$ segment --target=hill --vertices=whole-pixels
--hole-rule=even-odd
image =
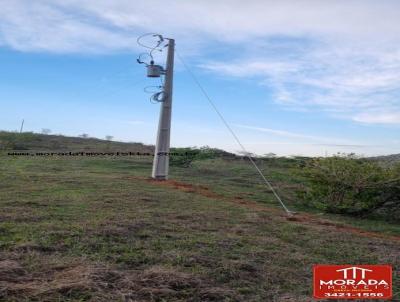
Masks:
[[[153,153],[154,151],[154,146],[150,146],[139,143],[131,143],[108,141],[95,138],[70,137],[59,135],[51,135],[39,134],[28,132],[20,133],[0,131],[0,150],[10,150],[21,151],[25,150],[46,151],[84,151],[91,152],[89,151],[104,152],[119,152],[117,151],[125,152],[132,151],[130,152]]]
[[[172,165],[170,180],[162,182],[149,179],[152,157],[24,157],[1,154],[0,174],[0,301],[245,301],[312,302],[312,266],[319,263],[392,264],[394,269],[394,285],[399,283],[400,251],[400,226],[379,221],[302,212],[289,219],[277,205],[272,194],[259,180],[253,169],[245,160],[219,157],[194,160],[190,166]],[[290,171],[294,161],[287,159],[271,159],[260,162],[261,168],[290,206],[296,208],[296,199],[292,189],[299,183]],[[27,148],[47,150],[49,138],[58,140],[58,147],[78,150],[82,146],[98,152],[100,148],[114,148],[112,143],[102,141],[71,138],[40,136],[46,145],[41,145],[38,139],[28,143],[16,134],[18,143]],[[395,295],[399,295],[399,288],[395,286]]]
[[[386,164],[392,164],[400,162],[400,154],[394,154],[390,155],[384,156],[379,156],[370,158],[370,159],[377,160]]]

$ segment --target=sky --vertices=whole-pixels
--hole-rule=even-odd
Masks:
[[[41,132],[43,128],[51,129],[52,133],[76,136],[85,133],[101,139],[110,134],[116,140],[154,144],[160,105],[151,103],[144,87],[159,84],[158,80],[146,78],[144,65],[137,64],[136,57],[147,50],[136,44],[137,37],[146,33],[158,33],[176,40],[176,49],[202,85],[248,151],[258,154],[299,155],[318,156],[352,152],[367,156],[400,153],[400,0],[282,0],[278,1],[260,0],[161,0],[132,1],[128,0],[0,0],[0,130],[17,131],[24,118],[24,131]],[[241,149],[206,100],[176,55],[175,58],[171,146],[211,146],[235,152]],[[165,64],[165,51],[155,57],[157,64]],[[154,42],[146,38],[145,43]]]

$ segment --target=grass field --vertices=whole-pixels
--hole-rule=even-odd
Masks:
[[[399,302],[400,226],[379,221],[354,219],[338,216],[328,216],[304,211],[292,192],[297,180],[286,166],[279,162],[262,166],[291,208],[302,211],[293,219],[288,219],[246,161],[220,159],[197,161],[189,168],[171,167],[171,181],[155,182],[148,178],[151,168],[151,157],[94,157],[28,157],[8,156],[4,152],[0,160],[0,301],[291,301],[295,302],[312,301],[312,264],[390,264],[394,266],[395,300]]]

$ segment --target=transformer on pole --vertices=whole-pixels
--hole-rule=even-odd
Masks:
[[[164,76],[164,81],[161,86],[156,87],[162,90],[153,93],[151,101],[161,103],[161,108],[155,149],[152,172],[152,178],[159,180],[164,180],[168,179],[169,167],[170,140],[171,124],[172,103],[173,83],[174,50],[175,44],[174,39],[167,39],[158,34],[147,34],[159,38],[156,47],[150,47],[139,42],[141,37],[140,36],[137,43],[152,50],[148,53],[146,53],[151,59],[149,64],[142,62],[139,55],[138,63],[146,64],[147,70],[147,76],[153,78],[159,78]],[[155,65],[152,53],[156,50],[162,51],[163,47],[167,47],[166,69],[159,65]],[[164,39],[168,41],[166,45],[162,46]]]

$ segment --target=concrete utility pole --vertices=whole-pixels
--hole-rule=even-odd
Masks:
[[[166,38],[159,34],[149,33],[138,37],[137,42],[139,45],[150,50],[150,51],[140,54],[137,60],[138,64],[144,64],[147,69],[147,77],[154,78],[161,78],[161,86],[149,86],[144,89],[151,87],[159,89],[161,91],[154,92],[150,99],[151,103],[161,103],[161,109],[160,113],[156,144],[152,170],[152,178],[159,180],[167,180],[168,178],[169,167],[171,120],[172,106],[173,80],[174,54],[175,43],[174,39]],[[166,67],[155,64],[153,54],[154,52],[158,51],[162,52],[165,47],[167,47],[167,54]],[[159,39],[155,44],[156,45],[151,46],[142,42],[142,38],[150,37]],[[149,61],[143,60],[142,57],[146,57],[150,59]]]
[[[175,41],[172,39],[168,39],[168,50],[165,74],[165,80],[163,90],[164,94],[164,98],[161,104],[161,109],[156,142],[152,173],[152,178],[159,180],[168,180],[169,164],[170,139],[172,104],[173,82],[174,49],[175,45]]]
[[[20,129],[20,133],[22,133],[24,125],[24,120],[23,118]]]

